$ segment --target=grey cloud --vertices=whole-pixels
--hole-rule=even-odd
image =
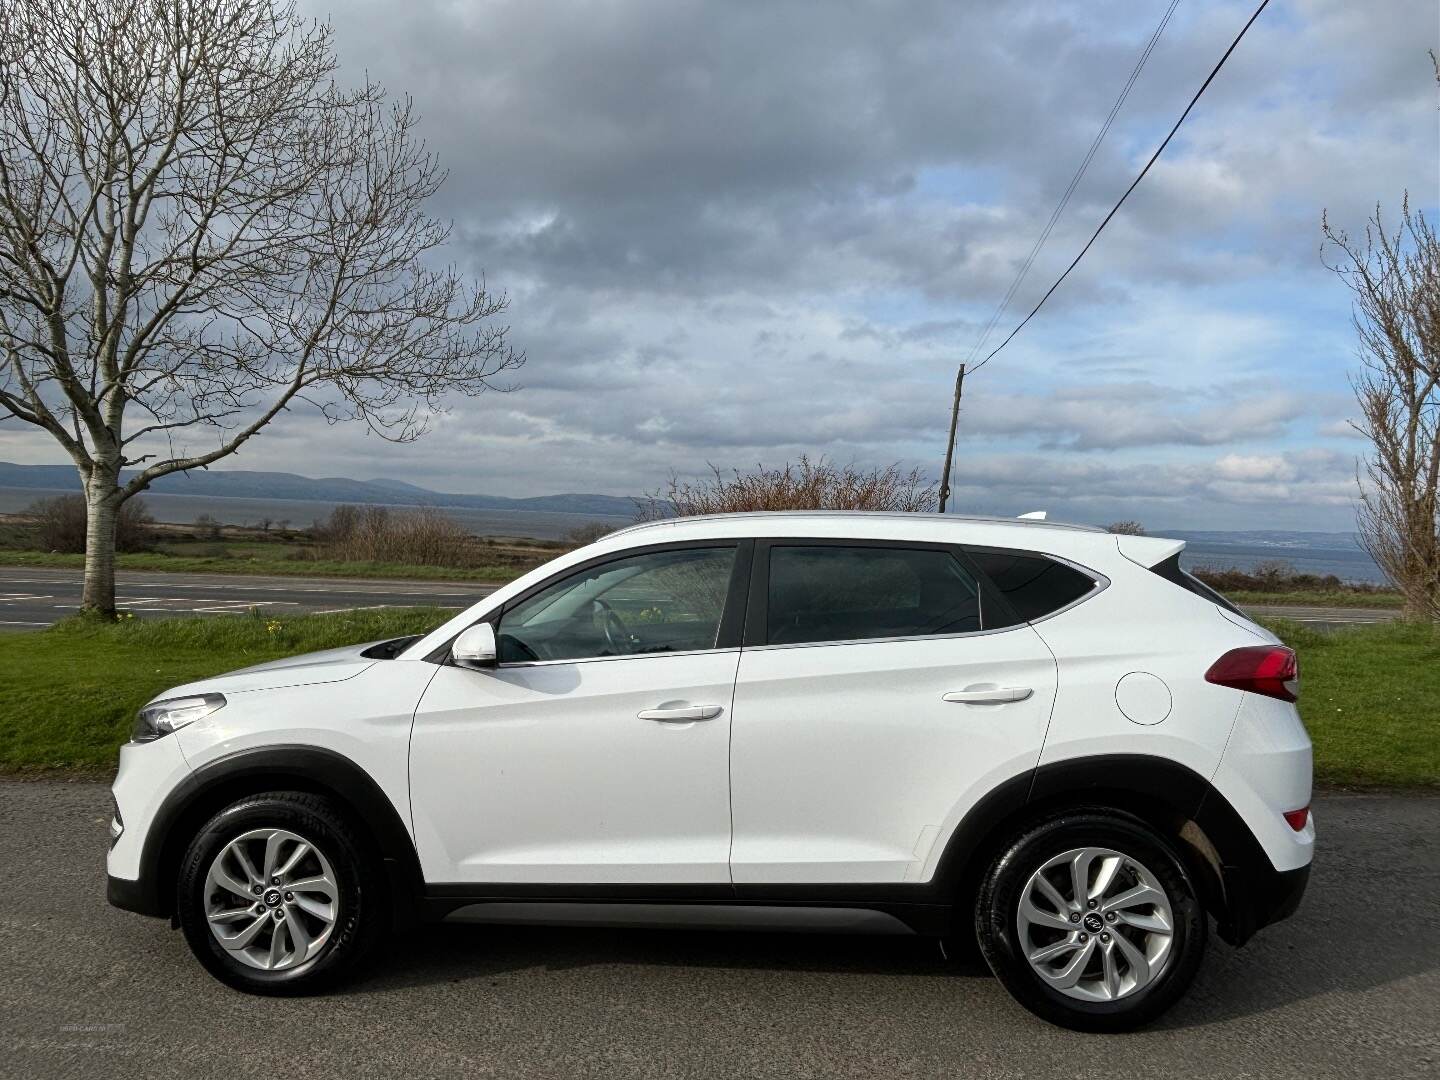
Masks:
[[[342,46],[372,71],[417,95],[453,178],[443,197],[478,262],[550,282],[668,292],[830,288],[865,280],[954,300],[1001,291],[1089,140],[1151,25],[1128,5],[807,3],[725,4],[648,0],[586,8],[582,21],[567,4],[509,2],[351,6],[341,27]],[[1146,259],[1148,243],[1216,228],[1243,219],[1258,223],[1298,202],[1312,228],[1320,203],[1293,197],[1335,171],[1335,147],[1295,141],[1294,118],[1282,105],[1312,106],[1308,86],[1281,82],[1263,56],[1303,43],[1335,62],[1347,56],[1344,10],[1312,4],[1315,28],[1259,27],[1255,46],[1237,57],[1173,152],[1197,182],[1150,184],[1092,265],[1104,272],[1111,257],[1133,274],[1197,281],[1264,272],[1269,261],[1184,251]],[[1240,7],[1224,5],[1177,17],[1132,96],[1121,123],[1102,149],[1053,242],[1053,253],[1072,250],[1123,186],[1164,118],[1173,116],[1239,22]],[[1368,192],[1394,133],[1375,130],[1371,146],[1349,158],[1367,167],[1346,186]],[[1247,180],[1248,203],[1238,203],[1204,177],[1207,160]],[[924,179],[936,173],[1005,197],[953,200]],[[1056,299],[1069,304],[1108,278],[1113,295],[1126,279],[1099,272]],[[1386,23],[1425,25],[1424,0],[1408,0]],[[1388,81],[1368,87],[1389,105],[1400,83]],[[1314,255],[1309,243],[1281,254],[1291,263]],[[1281,104],[1256,107],[1262,92]]]
[[[512,294],[512,333],[530,357],[516,394],[463,403],[418,446],[387,448],[297,413],[248,446],[232,465],[399,477],[438,487],[515,494],[575,489],[625,494],[654,487],[667,473],[823,452],[841,460],[936,463],[954,373],[1052,208],[1162,8],[1118,2],[1018,3],[630,0],[576,6],[556,0],[353,0],[334,14],[346,78],[365,70],[417,99],[425,136],[451,174],[435,209],[457,221],[450,256]],[[1266,14],[1161,163],[1039,321],[968,388],[961,442],[967,478],[983,460],[996,471],[966,496],[978,502],[1104,500],[1198,498],[1253,509],[1251,493],[1283,489],[1340,518],[1354,466],[1293,462],[1293,476],[1207,475],[1221,459],[1241,473],[1345,413],[1298,378],[1262,387],[1262,370],[1302,351],[1334,392],[1350,359],[1344,296],[1316,261],[1320,208],[1353,225],[1375,199],[1434,184],[1435,128],[1423,51],[1436,34],[1432,0],[1397,0],[1378,12],[1346,0],[1289,0]],[[1182,7],[1005,322],[1012,326],[1097,223],[1250,10],[1237,1]],[[1338,332],[1313,331],[1305,304],[1333,309]],[[30,437],[0,430],[0,451],[17,458]]]

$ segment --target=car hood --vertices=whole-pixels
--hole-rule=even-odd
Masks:
[[[173,688],[160,695],[161,699],[211,692],[234,693],[340,681],[354,677],[379,661],[365,656],[364,652],[380,642],[371,642],[297,655],[254,665]]]

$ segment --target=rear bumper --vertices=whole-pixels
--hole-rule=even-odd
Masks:
[[[1224,915],[1220,918],[1218,928],[1221,938],[1234,945],[1242,945],[1259,929],[1289,917],[1298,909],[1308,884],[1311,866],[1307,864],[1296,869],[1277,871],[1268,867],[1227,865],[1221,868],[1226,901]]]

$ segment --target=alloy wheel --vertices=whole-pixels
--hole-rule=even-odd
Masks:
[[[1100,847],[1074,848],[1050,859],[1032,874],[1022,892],[1016,917],[1020,949],[1040,979],[1063,995],[1086,1001],[1113,1001],[1135,994],[1158,979],[1171,960],[1175,921],[1171,902],[1155,874],[1139,861],[1116,850]]]
[[[318,955],[328,943],[336,924],[339,908],[339,888],[330,860],[314,843],[289,830],[274,828],[248,830],[225,845],[212,861],[205,882],[204,910],[207,922],[217,942],[241,963],[261,970],[276,971],[295,968]]]

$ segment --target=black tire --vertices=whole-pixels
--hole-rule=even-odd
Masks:
[[[386,888],[380,859],[336,802],[314,794],[282,791],[249,796],[223,809],[200,828],[182,859],[177,881],[176,913],[190,948],[203,966],[218,979],[237,990],[264,995],[298,995],[318,992],[357,972],[375,954],[388,920]],[[214,860],[232,840],[256,829],[282,829],[296,833],[326,854],[338,886],[338,906],[330,936],[314,955],[293,966],[277,970],[264,970],[245,964],[217,940],[206,917],[207,876]]]
[[[1016,1000],[1035,1015],[1059,1026],[1086,1032],[1128,1031],[1153,1021],[1181,997],[1196,975],[1205,950],[1207,919],[1193,881],[1182,859],[1168,842],[1139,819],[1115,811],[1088,809],[1068,812],[1029,827],[1005,845],[981,883],[975,906],[976,935],[982,955],[995,975]],[[1108,848],[1134,859],[1148,869],[1165,891],[1174,917],[1168,962],[1149,984],[1111,1001],[1083,1001],[1062,992],[1043,980],[1023,953],[1017,919],[1022,893],[1033,874],[1053,858],[1082,846]]]

